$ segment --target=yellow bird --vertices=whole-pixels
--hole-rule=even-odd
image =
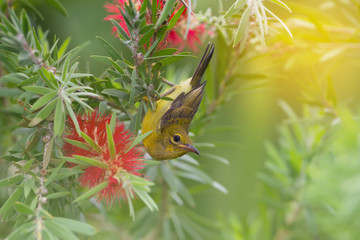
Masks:
[[[199,155],[199,151],[194,147],[192,141],[188,135],[190,124],[200,104],[203,94],[206,82],[201,83],[201,79],[206,69],[213,54],[214,49],[214,45],[209,43],[201,60],[192,78],[183,81],[178,84],[173,86],[165,92],[166,96],[175,100],[169,101],[161,99],[156,102],[156,110],[152,111],[150,108],[144,117],[142,125],[142,134],[152,130],[150,135],[146,137],[143,141],[145,148],[152,158],[159,160],[173,159],[181,156],[188,152],[193,152]]]

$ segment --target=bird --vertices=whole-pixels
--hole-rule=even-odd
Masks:
[[[189,152],[200,155],[199,151],[193,146],[193,143],[189,136],[189,130],[191,122],[197,111],[201,102],[206,82],[201,83],[201,79],[212,57],[214,50],[214,45],[209,43],[192,77],[182,81],[178,84],[171,87],[165,91],[163,95],[174,100],[172,102],[167,99],[160,99],[156,101],[156,110],[149,109],[143,119],[141,132],[144,134],[151,131],[149,135],[143,139],[143,144],[147,152],[153,159],[160,160],[167,160],[177,158]]]

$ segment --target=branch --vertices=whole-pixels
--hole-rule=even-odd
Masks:
[[[22,49],[26,51],[29,55],[33,62],[40,67],[43,67],[54,73],[56,73],[56,68],[51,66],[48,66],[42,59],[35,56],[34,52],[35,52],[28,43],[21,32],[16,37],[17,40],[21,43]]]
[[[42,204],[44,204],[47,202],[47,198],[42,195],[47,195],[48,191],[47,189],[44,185],[45,178],[47,171],[46,169],[48,165],[48,158],[50,157],[47,153],[48,151],[52,152],[52,146],[50,146],[51,142],[52,135],[51,126],[52,128],[52,123],[50,122],[48,126],[48,130],[47,134],[43,137],[44,146],[43,165],[42,169],[40,171],[40,175],[39,179],[40,185],[39,189],[37,193],[38,197],[38,204],[35,213],[35,220],[36,226],[35,233],[37,240],[43,240],[42,235],[43,223],[42,218],[40,215],[40,213],[42,209]]]

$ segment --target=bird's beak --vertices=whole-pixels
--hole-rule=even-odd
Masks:
[[[193,146],[189,144],[179,144],[180,147],[190,152],[197,153],[195,154],[200,155],[200,152]]]

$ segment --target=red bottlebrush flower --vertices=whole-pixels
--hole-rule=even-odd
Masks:
[[[115,156],[111,158],[106,127],[110,122],[111,116],[107,115],[101,115],[96,111],[91,113],[82,115],[77,115],[77,119],[81,130],[98,146],[98,149],[89,148],[90,150],[79,147],[65,142],[63,149],[67,156],[80,156],[93,158],[107,165],[107,168],[95,166],[87,167],[79,178],[80,184],[84,187],[92,188],[104,182],[109,182],[103,190],[98,193],[98,201],[104,199],[111,204],[114,200],[119,199],[125,194],[121,180],[122,173],[127,173],[139,176],[138,171],[144,168],[142,160],[144,153],[135,147],[128,150],[131,143],[131,139],[132,135],[126,130],[124,124],[119,122],[116,125],[113,134],[113,139],[115,147]],[[83,138],[77,134],[73,121],[69,118],[68,126],[65,138],[88,144]]]
[[[179,51],[183,50],[186,46],[190,48],[190,49],[194,51],[198,51],[198,49],[197,45],[201,45],[202,41],[202,37],[203,38],[206,31],[205,24],[199,24],[194,27],[190,27],[188,33],[187,38],[183,40],[183,37],[186,33],[186,22],[183,24],[176,24],[181,26],[179,27],[181,28],[174,28],[178,30],[171,30],[168,35],[166,40],[170,47],[176,47],[180,50]]]
[[[205,24],[197,22],[194,17],[191,17],[190,22],[190,27],[187,34],[185,39],[188,18],[187,14],[187,10],[185,9],[182,14],[178,21],[175,25],[173,29],[169,31],[168,35],[164,41],[162,42],[162,46],[169,45],[170,47],[174,47],[179,48],[179,51],[183,50],[185,47],[189,47],[192,51],[197,51],[198,49],[197,45],[201,45],[202,39],[206,37],[206,31]],[[104,20],[108,20],[112,19],[117,20],[119,24],[124,30],[128,35],[130,35],[124,19],[121,13],[120,9],[124,10],[124,4],[131,0],[114,0],[114,4],[110,3],[106,3],[104,7],[105,7],[107,12],[114,13],[107,16]],[[141,6],[142,2],[141,0],[132,0],[134,4],[136,9],[139,10]],[[161,10],[164,5],[164,0],[157,0]],[[148,24],[152,23],[150,17],[147,16]],[[178,11],[180,7],[178,7],[175,11],[170,18]],[[113,32],[116,32],[116,27],[113,27]]]
[[[107,12],[113,13],[115,14],[109,15],[104,19],[107,21],[109,21],[111,19],[117,20],[119,24],[124,30],[128,35],[130,35],[125,21],[121,13],[120,9],[123,10],[124,10],[124,5],[126,2],[127,4],[129,0],[114,0],[114,4],[110,3],[107,3],[103,6],[105,7]],[[135,0],[133,1],[137,10],[140,10],[141,5],[141,1],[139,0]],[[114,25],[113,30],[113,32],[116,32],[116,28]]]

